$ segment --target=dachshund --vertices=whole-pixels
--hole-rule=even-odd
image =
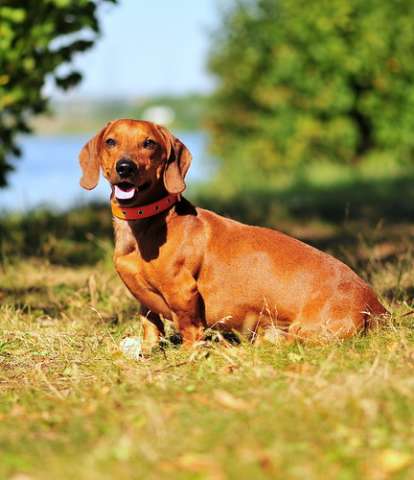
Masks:
[[[184,345],[190,346],[202,339],[206,329],[212,328],[224,332],[239,332],[252,336],[294,339],[328,340],[348,338],[370,325],[373,319],[387,313],[372,289],[344,263],[294,238],[272,229],[246,225],[204,209],[195,207],[181,195],[186,186],[185,178],[191,163],[191,154],[184,144],[164,127],[145,121],[119,119],[109,123],[82,148],[79,158],[82,171],[81,186],[89,191],[97,185],[101,171],[112,188],[111,201],[115,238],[114,264],[120,277],[133,296],[140,302],[143,325],[143,344],[145,351],[150,351],[165,336],[164,320],[170,320],[180,334]]]

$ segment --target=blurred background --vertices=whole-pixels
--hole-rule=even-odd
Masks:
[[[80,202],[95,199],[107,200],[109,187],[102,183],[96,191],[88,194],[79,188],[79,172],[77,157],[82,145],[109,120],[120,117],[145,118],[167,125],[179,133],[194,153],[195,165],[191,173],[193,179],[201,179],[210,173],[206,151],[206,135],[201,123],[205,101],[213,86],[212,76],[207,71],[209,32],[218,21],[217,1],[203,0],[197,3],[184,0],[179,8],[162,0],[149,3],[124,0],[120,2],[104,1],[86,2],[20,2],[21,8],[6,8],[5,25],[15,31],[10,47],[21,48],[22,52],[9,59],[10,80],[3,80],[5,107],[11,109],[24,99],[30,102],[36,88],[43,98],[49,98],[46,112],[30,112],[26,122],[33,128],[34,135],[15,137],[17,146],[23,151],[17,162],[6,151],[8,162],[16,169],[7,176],[7,187],[0,191],[1,207],[10,210],[25,210],[41,206],[68,208]],[[37,70],[38,55],[45,56],[61,51],[62,47],[72,49],[44,66],[41,79]],[[27,44],[29,40],[40,43],[44,52],[30,51]],[[16,65],[19,61],[29,63],[21,72],[17,76]],[[80,24],[74,27],[69,15],[77,15]],[[55,9],[42,11],[42,3],[47,7],[53,4]],[[18,93],[20,87],[25,89],[19,101]],[[22,104],[23,116],[30,106]],[[63,35],[61,22],[64,29],[74,30]],[[99,37],[93,34],[94,27],[100,31]],[[7,116],[4,112],[3,122],[7,124]],[[20,35],[15,29],[22,28]]]
[[[179,2],[119,0],[25,0],[1,2],[0,11],[0,184],[2,256],[14,253],[46,254],[61,261],[94,261],[100,256],[95,244],[92,258],[82,245],[92,235],[110,238],[109,189],[103,181],[94,192],[83,192],[79,186],[78,152],[84,143],[110,119],[121,117],[143,118],[164,124],[183,140],[194,154],[187,195],[198,204],[247,222],[277,227],[340,255],[349,247],[355,251],[362,241],[376,243],[379,257],[397,256],[403,247],[400,239],[413,237],[414,78],[413,2],[398,0],[340,0],[307,2],[300,0],[183,0]]]

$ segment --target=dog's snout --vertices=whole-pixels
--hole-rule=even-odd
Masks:
[[[121,159],[117,162],[116,166],[116,170],[118,174],[121,178],[126,178],[131,176],[135,173],[137,172],[137,167],[135,163],[130,160],[126,159]]]

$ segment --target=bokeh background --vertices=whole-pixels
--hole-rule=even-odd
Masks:
[[[356,268],[363,266],[369,255],[361,253],[360,243],[375,244],[380,259],[397,259],[411,241],[414,210],[412,182],[414,149],[414,31],[412,27],[414,3],[399,0],[301,1],[248,0],[244,1],[184,0],[177,4],[156,0],[149,3],[111,0],[69,2],[65,0],[23,1],[1,3],[0,134],[0,187],[2,255],[43,255],[56,262],[94,263],[106,254],[87,238],[111,240],[111,229],[108,202],[109,188],[103,180],[92,193],[80,190],[77,154],[86,141],[110,119],[122,117],[142,118],[166,125],[191,148],[194,160],[189,174],[187,196],[196,203],[246,222],[276,227],[344,258]]]
[[[38,80],[36,51],[30,51],[23,41],[28,28],[27,40],[51,42],[41,46],[46,50],[69,45],[74,41],[95,39],[87,26],[87,17],[80,22],[79,31],[64,35],[59,31],[58,20],[64,22],[71,2],[55,2],[55,12],[44,10],[38,3],[20,2],[26,16],[19,24],[18,8],[9,11],[14,13],[2,28],[22,28],[22,33],[10,38],[11,44],[2,48],[13,48],[17,57],[19,53],[33,59],[33,64],[25,60],[32,68],[13,78],[16,58],[12,56],[4,73],[11,69],[9,81],[3,80],[4,96],[15,96],[5,108],[11,109],[19,103],[18,91],[23,81],[25,89],[38,89],[44,98],[49,97],[48,114],[28,119],[35,135],[19,137],[16,143],[22,149],[22,157],[16,162],[11,160],[16,170],[9,175],[7,188],[0,191],[1,208],[11,210],[26,210],[41,206],[68,208],[80,201],[95,199],[107,199],[108,188],[104,185],[90,195],[85,195],[79,188],[77,158],[81,145],[108,120],[119,117],[150,118],[170,125],[182,135],[194,153],[196,167],[192,169],[193,178],[202,179],[209,171],[205,130],[201,125],[201,112],[206,95],[213,90],[213,77],[207,70],[210,31],[217,26],[219,13],[217,2],[209,0],[197,2],[183,1],[178,9],[174,4],[159,0],[147,3],[128,0],[117,4],[110,2],[96,2],[95,18],[101,34],[94,45],[80,45],[89,48],[83,52],[73,53],[72,62],[63,63],[60,57],[55,62],[61,62],[54,71],[62,79],[76,69],[82,76],[82,81],[64,92],[56,83],[52,73],[45,70],[53,67],[52,59]],[[32,32],[37,19],[45,31]],[[24,100],[30,102],[30,91],[24,91]],[[82,2],[74,2],[79,4],[79,16],[82,10]],[[6,111],[1,119],[7,124]],[[91,15],[84,6],[84,15]],[[51,33],[46,32],[48,24],[52,29]],[[22,110],[28,110],[28,105],[22,105]],[[68,29],[74,28],[69,22]]]
[[[384,257],[399,255],[402,238],[411,237],[413,213],[414,97],[413,23],[414,7],[409,1],[355,0],[316,1],[311,4],[300,1],[249,0],[244,1],[184,0],[177,4],[160,0],[146,2],[104,0],[69,2],[65,0],[37,1],[2,2],[1,11],[0,130],[1,136],[0,165],[3,255],[45,254],[60,261],[95,262],[100,255],[98,247],[91,252],[85,240],[89,234],[112,238],[108,205],[109,188],[103,180],[93,192],[83,192],[79,186],[78,152],[84,143],[109,120],[121,117],[143,118],[164,124],[185,142],[193,154],[193,164],[189,174],[187,195],[198,204],[247,222],[276,227],[344,257],[343,250],[349,246],[355,254],[360,237],[375,238]]]

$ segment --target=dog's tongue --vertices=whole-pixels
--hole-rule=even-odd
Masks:
[[[132,187],[125,189],[120,188],[119,186],[115,185],[114,192],[116,198],[122,200],[127,200],[133,198],[133,197],[135,193],[135,189],[136,188]]]

